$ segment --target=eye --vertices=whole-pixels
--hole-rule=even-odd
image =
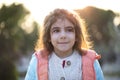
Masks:
[[[74,32],[75,30],[73,29],[75,28],[70,27],[66,28],[66,31],[69,32]]]
[[[56,29],[51,32],[57,33],[61,31],[58,29]]]
[[[60,32],[60,29],[55,27],[56,28],[52,28],[51,32],[54,33],[56,33]]]

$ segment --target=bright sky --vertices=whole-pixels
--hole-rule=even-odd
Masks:
[[[31,11],[31,13],[35,19],[36,20],[39,22],[41,22],[41,21],[49,10],[51,10],[55,8],[65,8],[70,9],[74,9],[78,8],[76,9],[81,9],[87,6],[95,6],[99,8],[101,8],[107,10],[109,9],[114,11],[116,12],[120,12],[120,5],[119,0],[0,0],[1,5],[3,3],[10,4],[14,2],[16,2],[23,3],[27,9]]]

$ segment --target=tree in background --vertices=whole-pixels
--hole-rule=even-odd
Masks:
[[[26,9],[24,7],[22,4],[16,4],[14,3],[9,6],[7,6],[3,4],[3,5],[0,10],[0,66],[1,64],[0,69],[0,80],[17,80],[17,78],[18,78],[16,69],[14,63],[15,60],[19,59],[19,56],[22,54],[27,54],[28,49],[29,50],[33,50],[34,48],[33,49],[34,45],[35,40],[36,42],[37,35],[36,35],[38,31],[37,30],[37,26],[38,26],[36,22],[33,21],[33,27],[32,25],[33,29],[33,31],[32,32],[28,34],[26,31],[21,28],[21,24],[25,21],[25,17],[31,13]]]
[[[87,25],[86,24],[88,32],[90,35],[90,37],[94,44],[94,49],[99,53],[102,55],[102,59],[103,59],[105,63],[106,61],[110,62],[114,62],[116,59],[116,52],[114,47],[115,47],[117,43],[115,43],[115,42],[117,38],[118,37],[116,32],[115,30],[115,26],[113,22],[114,19],[116,15],[115,14],[113,11],[109,10],[106,11],[106,10],[101,9],[89,6],[83,9],[74,10],[77,11],[79,13],[80,17],[84,19]],[[102,62],[102,60],[100,61]],[[113,44],[114,43],[116,44]]]

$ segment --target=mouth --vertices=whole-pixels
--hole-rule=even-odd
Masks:
[[[58,44],[67,44],[69,42],[58,42]]]

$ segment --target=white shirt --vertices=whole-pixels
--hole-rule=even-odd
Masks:
[[[49,60],[49,80],[61,80],[61,77],[65,78],[65,80],[82,80],[82,71],[81,67],[82,61],[80,60],[82,60],[80,55],[79,55],[77,51],[74,51],[72,55],[68,57],[62,59],[57,56],[54,52],[50,55]],[[65,61],[65,66],[63,69],[63,66],[62,66],[64,59]],[[67,65],[68,60],[70,63],[70,65]],[[62,80],[64,80],[63,78]]]

